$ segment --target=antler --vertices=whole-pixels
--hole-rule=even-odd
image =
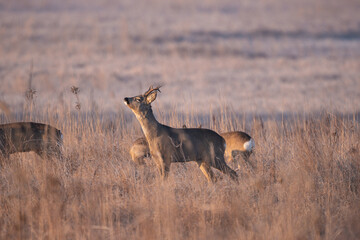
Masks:
[[[150,94],[150,93],[154,91],[158,91],[161,92],[160,89],[161,86],[155,87],[155,88],[152,86],[150,86],[148,90],[144,93],[144,96],[146,96]]]

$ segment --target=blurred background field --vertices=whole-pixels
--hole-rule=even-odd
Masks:
[[[64,132],[64,159],[43,160],[33,153],[13,154],[0,170],[0,239],[358,239],[360,235],[360,132],[359,123],[360,99],[360,2],[355,0],[323,0],[197,1],[166,1],[162,0],[140,1],[94,1],[17,0],[0,2],[0,123],[29,120],[48,123]],[[139,123],[123,103],[123,98],[143,93],[150,84],[165,84],[152,107],[159,122],[175,127],[200,125],[220,132],[238,130],[247,131],[256,141],[256,150],[250,159],[256,167],[252,169],[245,165],[238,171],[240,183],[236,185],[216,170],[219,182],[209,185],[195,163],[172,164],[169,180],[163,183],[151,159],[145,168],[132,163],[128,152],[131,142],[142,135]],[[80,87],[78,95],[71,91],[72,86]]]
[[[176,105],[179,112],[187,112],[189,104],[196,106],[196,112],[208,113],[210,105],[214,110],[225,103],[237,112],[245,113],[312,112],[329,109],[344,113],[359,111],[360,105],[360,14],[360,2],[355,0],[331,1],[292,0],[288,1],[90,1],[58,1],[46,0],[20,1],[1,1],[0,6],[0,64],[1,98],[6,100],[14,107],[21,106],[23,93],[26,89],[32,60],[34,77],[33,86],[38,92],[37,101],[39,105],[56,107],[59,101],[65,101],[69,98],[67,90],[74,84],[82,89],[84,107],[89,106],[91,97],[105,110],[116,111],[123,110],[122,97],[142,93],[151,83],[158,82],[166,84],[160,101],[156,104],[165,106]]]

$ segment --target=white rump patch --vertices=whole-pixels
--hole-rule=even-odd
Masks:
[[[255,143],[253,139],[251,138],[250,140],[244,143],[244,145],[243,145],[247,152],[248,151],[252,151],[255,146]]]

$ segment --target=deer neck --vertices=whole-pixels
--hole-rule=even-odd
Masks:
[[[147,140],[155,138],[158,134],[159,132],[159,128],[161,125],[156,119],[151,108],[148,111],[141,114],[137,115],[136,116],[141,125],[143,131]]]

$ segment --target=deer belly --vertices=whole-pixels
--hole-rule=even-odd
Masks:
[[[40,149],[42,146],[42,141],[38,139],[23,139],[16,141],[12,141],[10,149],[11,152],[25,152],[34,151]]]
[[[184,144],[182,145],[181,145],[175,149],[175,153],[173,155],[173,162],[184,162],[195,161],[197,158],[197,152],[195,148],[188,149],[190,147],[185,144]]]

